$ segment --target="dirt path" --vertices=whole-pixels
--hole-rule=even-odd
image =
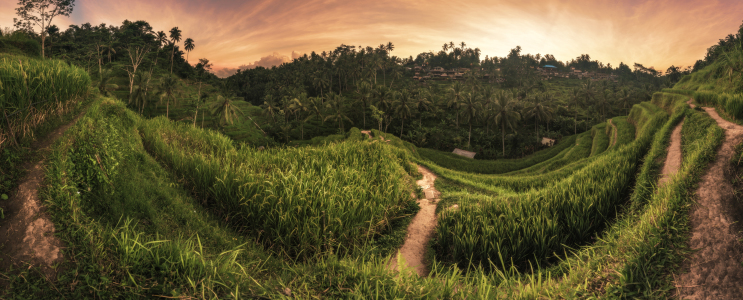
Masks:
[[[617,135],[618,135],[617,131],[618,131],[617,127],[613,124],[613,120],[611,119],[609,119],[609,125],[611,125],[613,129],[613,140],[610,146],[610,147],[614,146],[617,142]]]
[[[661,174],[661,178],[659,181],[659,186],[662,186],[670,179],[672,175],[676,173],[680,167],[682,162],[681,137],[681,131],[684,123],[683,119],[674,129],[671,135],[670,143],[667,150],[667,155]]]
[[[396,257],[391,260],[389,267],[392,271],[397,269],[397,256],[401,256],[404,260],[407,267],[413,268],[418,275],[422,277],[427,275],[429,271],[427,266],[424,261],[426,252],[426,248],[433,235],[436,224],[436,217],[435,213],[436,207],[440,193],[434,188],[434,182],[437,177],[430,170],[418,165],[419,172],[423,174],[423,179],[416,181],[417,185],[422,186],[426,198],[417,200],[421,208],[408,227],[405,241],[398,253]]]
[[[703,108],[725,131],[725,140],[716,157],[714,162],[702,179],[696,192],[697,203],[690,213],[691,237],[689,244],[692,250],[697,250],[685,263],[685,269],[690,272],[676,276],[675,283],[679,297],[683,299],[743,299],[743,247],[739,241],[738,227],[734,225],[739,218],[741,210],[733,193],[733,187],[725,173],[729,171],[729,162],[734,153],[734,147],[743,141],[743,127],[729,122],[721,118],[714,108]]]
[[[53,235],[55,231],[54,225],[49,219],[45,212],[45,208],[38,195],[38,189],[43,181],[45,156],[49,153],[51,145],[69,128],[77,122],[84,113],[84,110],[71,122],[58,128],[46,136],[43,140],[39,140],[33,143],[31,149],[37,149],[43,159],[37,162],[28,162],[19,167],[29,171],[20,181],[19,185],[11,194],[8,200],[3,203],[6,219],[0,221],[0,271],[5,271],[12,265],[19,267],[27,264],[40,265],[46,277],[52,281],[55,277],[55,271],[50,267],[54,264],[61,261],[62,257],[60,252],[61,242]]]

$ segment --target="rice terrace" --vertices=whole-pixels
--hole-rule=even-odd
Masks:
[[[2,0],[0,11],[0,299],[743,299],[743,85],[743,3],[736,1],[524,1],[280,1]]]

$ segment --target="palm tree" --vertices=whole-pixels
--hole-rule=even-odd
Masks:
[[[319,97],[311,97],[310,99],[309,97],[308,109],[310,113],[308,117],[304,120],[305,122],[311,119],[316,118],[320,120],[324,125],[323,104],[323,99]]]
[[[309,99],[306,93],[302,93],[297,97],[292,99],[292,103],[290,104],[289,108],[295,111],[297,117],[300,121],[301,138],[303,141],[303,126],[306,121],[306,119],[302,116],[304,112],[310,111],[310,106],[309,108],[310,103]]]
[[[623,108],[627,109],[626,110],[626,115],[629,115],[629,108],[631,105],[631,94],[626,90],[628,89],[622,89],[618,92],[617,97],[617,101],[622,104]]]
[[[181,35],[182,31],[177,27],[173,27],[170,31],[170,37],[172,49],[171,54],[171,73],[172,75],[173,63],[174,51],[175,47],[175,43],[180,42],[181,38]]]
[[[239,107],[235,106],[230,98],[231,97],[224,97],[218,94],[216,102],[212,103],[211,108],[211,113],[219,119],[218,124],[222,128],[222,121],[225,121],[226,123],[233,124],[232,119],[237,118],[237,114],[243,114]]]
[[[505,156],[505,131],[506,127],[512,128],[510,129],[515,131],[516,124],[521,118],[520,114],[514,109],[514,101],[513,94],[509,91],[499,90],[495,96],[496,101],[493,106],[494,122],[496,126],[501,128],[502,138],[503,155]]]
[[[467,120],[469,127],[468,142],[467,147],[470,148],[471,137],[472,123],[479,114],[479,112],[482,108],[479,97],[476,93],[472,92],[465,95],[462,100],[460,105],[463,111],[463,115]]]
[[[398,66],[400,65],[393,64],[392,67],[393,65],[391,72],[392,81],[390,85],[391,88],[393,84],[396,79],[400,79],[403,75],[402,67]]]
[[[111,96],[111,95],[110,91],[118,88],[119,87],[115,84],[110,84],[109,82],[110,80],[113,76],[113,71],[110,69],[103,69],[102,74],[101,72],[100,80],[98,83],[98,88],[102,95],[107,96]]]
[[[462,50],[464,50],[466,46],[466,43],[462,41],[460,44]]]
[[[443,51],[445,52],[449,49],[448,46],[449,46],[448,43],[444,43],[442,47]]]
[[[569,94],[570,101],[573,105],[574,111],[575,109],[574,128],[574,134],[577,134],[577,122],[578,110],[582,103],[581,102],[581,90],[577,88],[573,88]]]
[[[404,89],[394,93],[396,99],[393,103],[395,112],[396,115],[401,118],[402,123],[400,137],[403,135],[404,123],[406,119],[410,118],[413,114],[415,106],[415,103],[410,94],[408,90]]]
[[[279,105],[274,100],[272,95],[266,95],[264,98],[264,104],[260,106],[264,109],[264,114],[269,115],[270,115],[274,124],[276,123],[275,115],[280,111]]]
[[[450,96],[447,105],[449,108],[453,108],[455,112],[456,116],[456,122],[458,128],[459,126],[459,116],[458,107],[460,103],[464,97],[464,86],[457,80],[449,89]]]
[[[419,89],[416,94],[415,101],[415,107],[418,112],[427,111],[431,109],[433,104],[428,98],[429,92],[425,89]],[[422,126],[422,114],[419,114],[419,125]]]
[[[366,81],[361,81],[357,86],[357,91],[359,95],[359,102],[361,102],[362,106],[363,124],[363,128],[366,128],[365,122],[366,110],[367,106],[368,106],[372,96],[372,89],[370,83]]]
[[[393,51],[395,47],[394,46],[392,42],[391,41],[386,44],[385,48],[388,53],[389,54],[390,54],[392,50]]]
[[[158,87],[158,92],[161,102],[164,98],[166,101],[166,117],[170,118],[169,117],[169,105],[172,99],[172,101],[177,104],[177,99],[176,94],[178,90],[178,79],[169,76],[162,79],[160,84]]]
[[[194,40],[190,38],[187,38],[184,42],[184,48],[187,52],[187,60],[186,60],[188,63],[188,57],[190,53],[195,47]]]
[[[337,120],[339,124],[339,128],[341,132],[345,132],[344,127],[343,121],[346,120],[353,124],[352,120],[346,115],[345,108],[343,104],[344,99],[341,95],[332,93],[333,94],[329,94],[329,100],[326,106],[330,111],[330,115],[327,115],[324,120],[332,119]]]
[[[147,104],[148,98],[147,94],[149,87],[148,85],[149,81],[149,76],[147,73],[139,71],[134,78],[134,87],[133,91],[129,97],[129,103],[134,102],[135,105],[140,107],[139,111],[142,115],[143,107]]]
[[[205,93],[201,93],[203,94],[197,94],[197,100],[196,98],[197,103],[195,115],[193,121],[193,127],[195,127],[195,123],[197,119],[199,107],[203,104],[205,104],[209,96]],[[203,129],[204,116],[203,112],[202,115],[202,127]]]
[[[551,119],[552,115],[552,110],[549,106],[544,103],[545,97],[544,95],[534,95],[533,98],[534,102],[529,106],[525,109],[523,114],[525,118],[534,118],[535,124],[535,134],[539,140],[538,127],[538,121],[543,121],[547,122]]]

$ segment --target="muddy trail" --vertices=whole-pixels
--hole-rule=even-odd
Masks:
[[[730,182],[730,160],[735,152],[734,147],[743,141],[743,127],[722,119],[713,108],[704,107],[705,111],[710,115],[725,132],[725,139],[713,162],[702,179],[696,192],[696,202],[690,213],[691,237],[689,244],[690,248],[695,251],[684,263],[683,273],[675,276],[676,294],[682,299],[743,299],[743,246],[740,242],[739,227],[734,224],[739,221],[742,209],[735,199],[733,186]]]
[[[32,151],[37,151],[40,161],[29,161],[19,167],[29,172],[19,181],[18,187],[10,193],[9,199],[2,203],[6,218],[0,221],[0,271],[6,271],[12,266],[16,268],[29,265],[40,266],[43,273],[49,280],[55,280],[56,272],[51,266],[61,261],[62,257],[60,251],[62,245],[58,238],[54,236],[55,227],[45,212],[46,208],[39,198],[38,190],[44,179],[44,168],[45,158],[49,153],[51,145],[82,117],[85,112],[84,110],[70,122],[58,128],[42,139],[38,140],[31,145]]]
[[[615,124],[613,124],[613,120],[611,119],[609,119],[609,124],[613,129],[613,139],[611,144],[609,147],[616,145],[617,141],[618,134],[618,130]]]
[[[422,277],[428,275],[429,270],[425,260],[427,245],[433,236],[436,225],[436,203],[438,202],[440,194],[434,187],[434,182],[437,177],[430,170],[418,165],[418,171],[423,175],[423,179],[416,182],[423,190],[425,195],[424,199],[417,199],[420,209],[407,228],[407,234],[404,244],[398,252],[396,256],[391,259],[389,266],[390,270],[398,270],[398,255],[403,258],[406,266],[415,270],[418,275]]]
[[[670,142],[667,151],[667,156],[663,166],[660,179],[658,185],[662,187],[665,183],[669,181],[672,175],[676,173],[680,167],[682,162],[681,137],[681,131],[683,127],[684,121],[683,119],[674,129],[672,132]]]

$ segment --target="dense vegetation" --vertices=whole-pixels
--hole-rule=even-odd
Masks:
[[[677,69],[664,76],[643,66],[611,68],[584,55],[565,64],[550,56],[522,55],[518,46],[503,58],[479,59],[479,50],[447,43],[441,52],[400,60],[392,56],[393,43],[374,48],[340,47],[329,53],[311,54],[275,68],[244,70],[225,80],[210,75],[206,58],[191,67],[176,46],[182,37],[176,26],[169,36],[154,32],[145,21],[125,22],[120,26],[72,26],[64,32],[49,27],[47,55],[64,61],[38,57],[32,31],[3,32],[16,42],[3,44],[10,54],[0,54],[1,103],[4,111],[22,109],[29,103],[54,96],[57,104],[76,108],[54,110],[55,116],[67,116],[92,101],[84,116],[56,143],[46,159],[45,182],[40,194],[65,248],[56,280],[50,279],[37,268],[2,270],[3,298],[28,299],[42,294],[62,298],[359,298],[493,298],[497,299],[592,298],[672,298],[672,276],[687,253],[688,220],[685,214],[693,201],[693,190],[723,139],[723,131],[708,115],[685,105],[690,100],[717,107],[724,117],[739,122],[742,99],[732,83],[740,80],[738,72],[719,73],[743,55],[724,53],[697,71],[681,78]],[[436,213],[438,221],[429,253],[430,276],[421,278],[402,269],[389,270],[388,264],[405,237],[407,226],[416,210],[414,179],[420,176],[415,164],[426,166],[439,176],[435,185],[442,193]],[[538,81],[530,67],[545,63],[620,73],[620,82],[564,80]],[[463,81],[418,83],[409,79],[404,66],[418,65],[461,67],[479,63]],[[657,184],[672,130],[682,121],[682,168],[663,187]],[[480,160],[468,159],[447,152],[454,146],[478,151]],[[476,73],[496,71],[507,80],[490,82],[479,79]],[[559,137],[557,145],[541,150],[536,138],[543,136]],[[40,127],[59,123],[54,117],[38,121]],[[193,49],[194,41],[186,38],[184,49]],[[368,136],[356,127],[373,128]],[[44,112],[30,109],[28,115],[39,116]]]

